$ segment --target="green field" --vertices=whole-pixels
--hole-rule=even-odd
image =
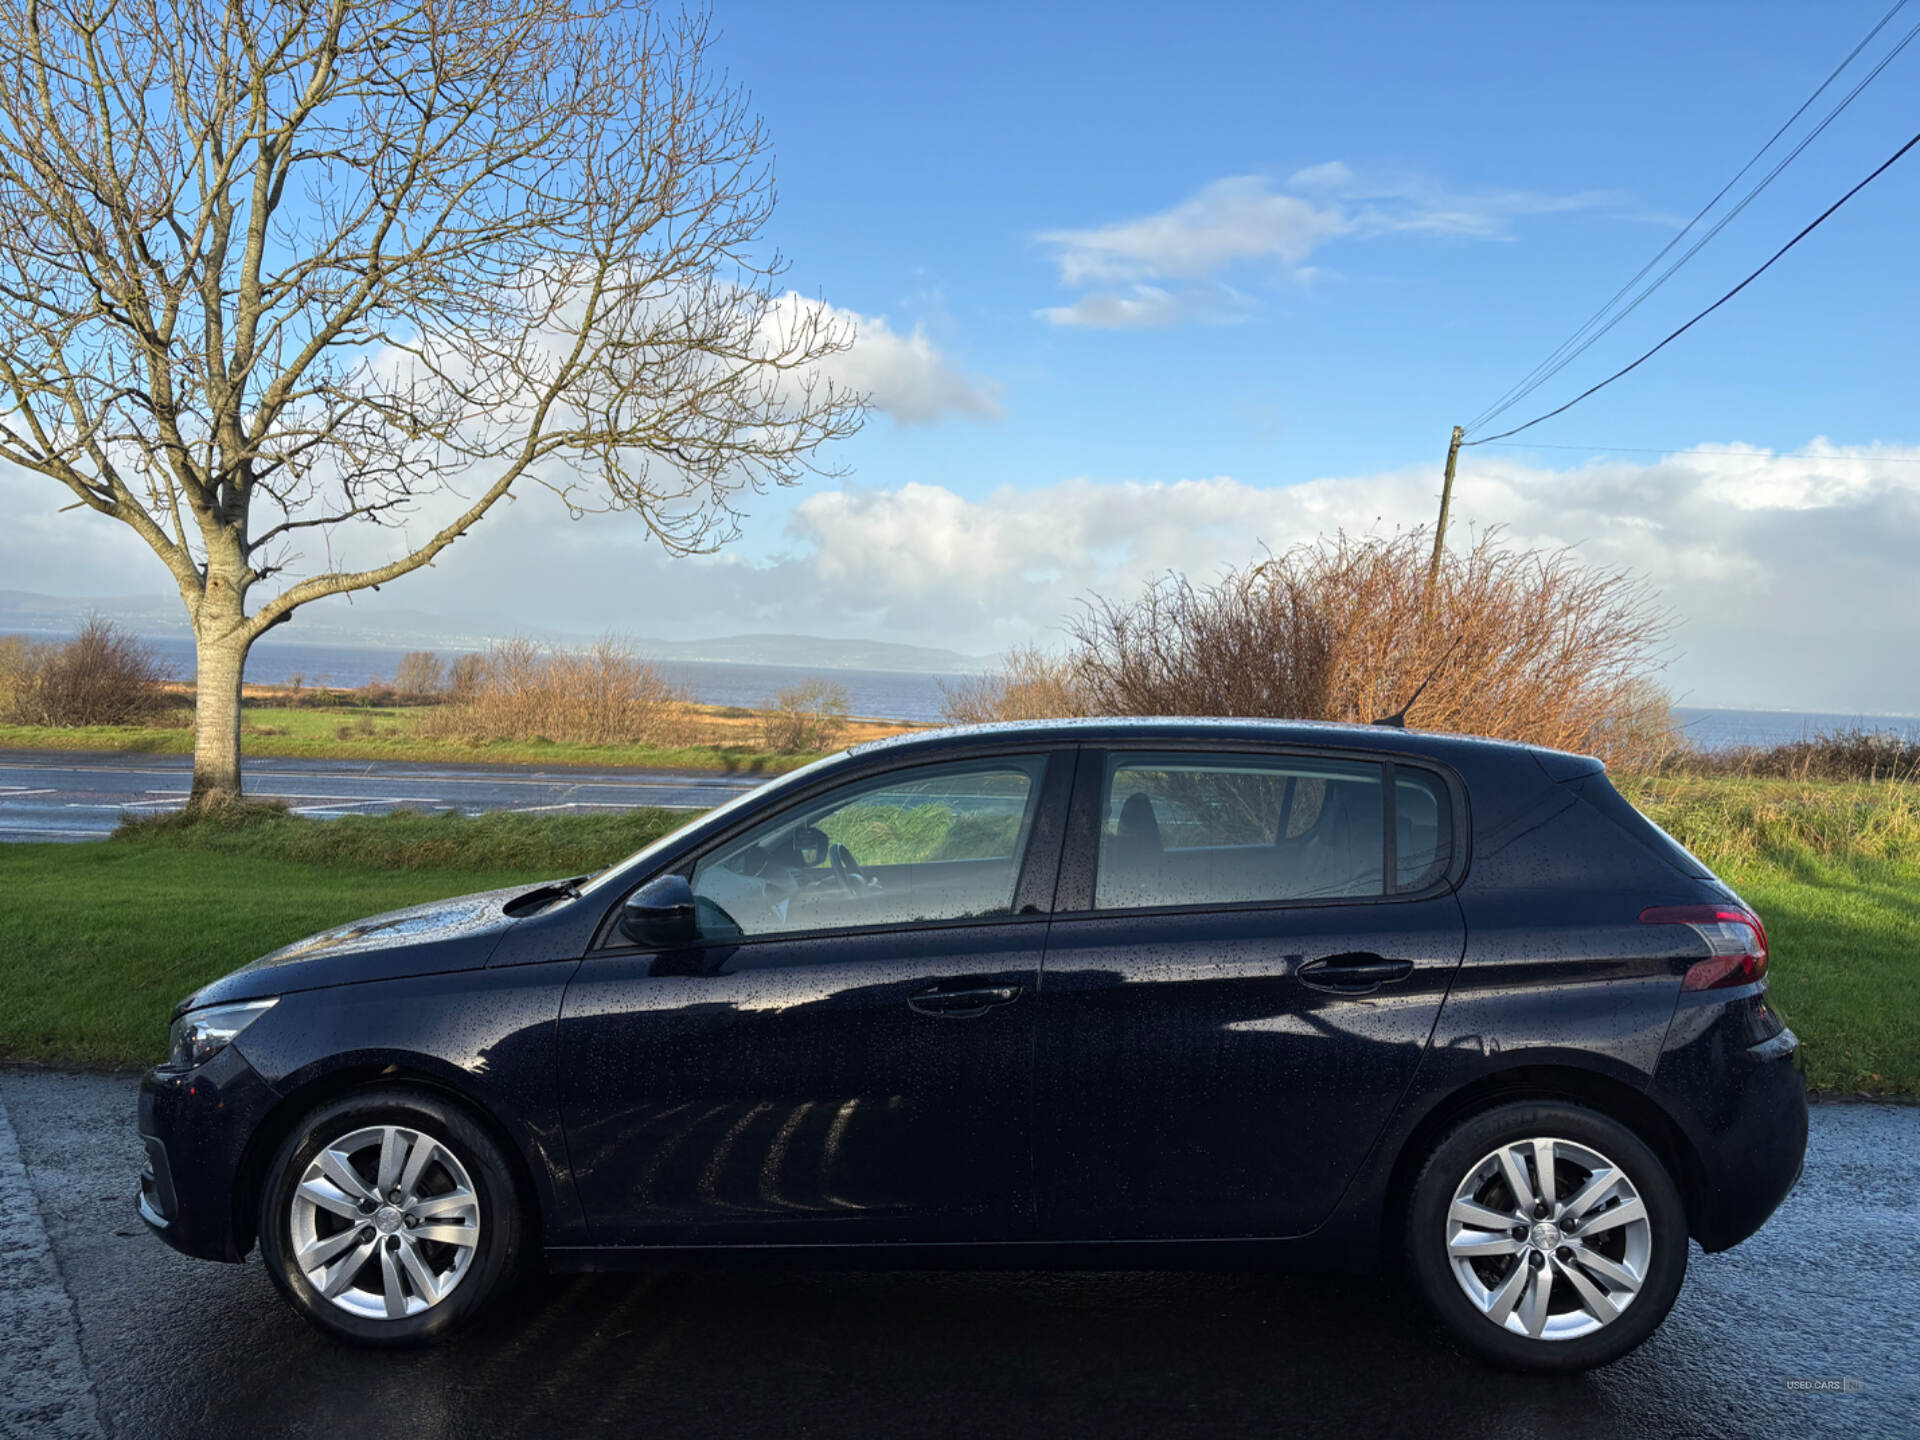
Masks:
[[[387,817],[320,822],[282,817],[231,822],[145,825],[133,837],[83,845],[8,845],[0,858],[0,1059],[131,1067],[159,1058],[169,1007],[192,988],[300,935],[389,908],[484,888],[586,871],[626,854],[688,817],[683,812],[641,811],[613,816]],[[1705,858],[1762,913],[1773,941],[1772,979],[1781,1009],[1802,1038],[1810,1078],[1819,1090],[1920,1096],[1920,826],[1910,787],[1718,780],[1625,783],[1635,800]]]
[[[319,759],[364,759],[396,762],[652,768],[775,774],[810,762],[816,755],[780,755],[745,744],[697,744],[671,747],[647,745],[594,745],[537,738],[522,740],[476,740],[418,734],[419,722],[430,706],[342,706],[305,708],[249,705],[245,712],[244,746],[247,755]],[[67,727],[0,725],[0,749],[76,750],[152,754],[192,754],[194,732],[184,723],[167,725]]]
[[[1822,1091],[1920,1096],[1920,786],[1734,779],[1621,781],[1622,790],[1726,879],[1762,915],[1772,946],[1770,975],[1778,1007],[1803,1041],[1809,1079]]]

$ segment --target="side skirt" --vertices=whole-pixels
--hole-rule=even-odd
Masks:
[[[1069,1242],[1047,1241],[931,1244],[875,1243],[856,1245],[794,1244],[676,1245],[621,1247],[548,1247],[543,1254],[548,1269],[562,1273],[613,1271],[677,1264],[809,1268],[964,1270],[1310,1270],[1339,1273],[1364,1273],[1372,1267],[1347,1247],[1330,1247],[1314,1236],[1287,1240],[1260,1238],[1191,1241]]]

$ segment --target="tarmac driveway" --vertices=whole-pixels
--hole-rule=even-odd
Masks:
[[[392,1357],[346,1348],[315,1333],[280,1304],[260,1267],[189,1262],[145,1234],[130,1205],[140,1155],[133,1128],[135,1082],[126,1077],[0,1069],[0,1431],[32,1435],[454,1437],[510,1434],[589,1436],[1214,1436],[1327,1434],[1461,1437],[1915,1435],[1920,1412],[1920,1109],[1882,1105],[1817,1106],[1806,1178],[1757,1238],[1722,1256],[1694,1255],[1685,1293],[1664,1328],[1640,1351],[1605,1371],[1569,1380],[1528,1379],[1487,1370],[1436,1343],[1401,1294],[1383,1281],[1248,1274],[845,1273],[743,1268],[533,1281],[508,1313],[448,1346]],[[1804,1380],[1857,1381],[1857,1394],[1793,1388]]]

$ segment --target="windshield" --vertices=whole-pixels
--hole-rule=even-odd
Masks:
[[[644,874],[652,860],[675,846],[694,828],[723,823],[737,811],[801,783],[819,769],[842,760],[848,752],[844,750],[788,773],[741,794],[717,808],[694,815],[687,822],[628,857],[598,872],[577,887],[576,896],[585,896],[628,876]]]

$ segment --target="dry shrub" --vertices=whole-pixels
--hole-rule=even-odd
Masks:
[[[1680,745],[1665,697],[1651,679],[1662,665],[1669,620],[1646,585],[1624,573],[1588,569],[1568,550],[1524,550],[1501,546],[1496,530],[1483,533],[1470,549],[1445,555],[1436,584],[1428,587],[1430,536],[1417,529],[1388,537],[1335,537],[1294,549],[1202,587],[1179,575],[1153,583],[1132,600],[1090,599],[1071,628],[1073,643],[1065,658],[1038,666],[1048,685],[1046,714],[1211,715],[1367,722],[1402,711],[1414,728],[1472,733],[1594,753],[1620,768],[1650,769]],[[968,694],[965,718],[1020,719],[1029,694],[1010,669],[999,690],[983,683]]]
[[[847,729],[852,699],[843,685],[811,677],[800,684],[777,691],[766,704],[760,719],[763,748],[779,754],[798,754],[822,752],[834,748]]]
[[[11,715],[12,696],[30,657],[36,649],[35,644],[24,635],[0,635],[0,715]]]
[[[4,688],[5,717],[10,723],[47,726],[135,725],[155,720],[174,707],[161,685],[169,678],[164,666],[143,643],[110,621],[93,615],[72,640],[56,644],[21,643],[8,647]]]
[[[485,663],[481,655],[474,653],[466,653],[455,657],[448,671],[447,690],[450,697],[456,702],[469,702],[478,692],[484,679]]]
[[[1092,598],[1072,628],[1076,647],[1071,659],[1078,690],[1090,713],[1121,715],[1197,715],[1336,718],[1338,617],[1345,597],[1325,592],[1344,577],[1313,574],[1303,562],[1321,558],[1301,550],[1229,575],[1205,590],[1176,575],[1150,585],[1133,601]]]
[[[550,648],[521,637],[494,643],[481,653],[470,693],[424,717],[420,732],[482,740],[544,740],[609,745],[675,743],[686,730],[689,700],[685,692],[623,642],[608,639],[580,649]]]
[[[957,725],[1007,721],[1070,718],[1090,713],[1078,688],[1072,662],[1030,646],[1014,648],[1004,657],[1001,671],[966,678],[952,683],[941,681],[944,718]]]
[[[1742,745],[1710,750],[1694,748],[1673,755],[1661,769],[1665,774],[1733,776],[1756,778],[1838,782],[1858,781],[1870,783],[1920,781],[1920,741],[1896,731],[1856,728],[1808,736],[1799,740],[1771,746]]]
[[[396,665],[392,685],[395,691],[411,700],[439,698],[446,688],[447,674],[446,665],[436,653],[422,650],[403,653]]]

